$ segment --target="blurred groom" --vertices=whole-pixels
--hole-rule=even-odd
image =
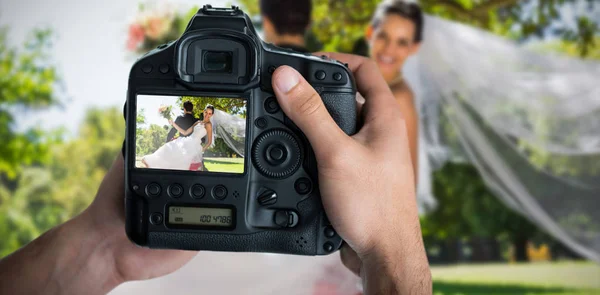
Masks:
[[[188,101],[183,103],[183,107],[184,115],[176,117],[175,123],[184,130],[186,130],[191,127],[192,127],[195,122],[200,119],[195,118],[193,114],[193,103]],[[169,142],[173,140],[175,135],[177,131],[173,126],[167,135],[166,142]],[[187,137],[180,134],[179,136]]]
[[[312,7],[311,0],[260,0],[260,9],[263,22],[264,40],[269,43],[272,43],[280,47],[288,48],[300,52],[308,52],[305,46],[305,33],[309,26],[311,21],[311,13]]]

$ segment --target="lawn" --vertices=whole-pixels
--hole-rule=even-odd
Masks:
[[[434,284],[434,294],[438,295],[459,294],[469,295],[474,294],[554,294],[600,294],[600,265],[583,262],[560,262],[556,263],[501,264],[480,264],[448,266],[432,266],[432,273]]]
[[[204,163],[206,167],[209,171],[216,172],[244,173],[244,158],[205,158]]]

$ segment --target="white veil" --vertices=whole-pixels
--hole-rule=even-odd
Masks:
[[[421,121],[420,192],[421,206],[425,208],[435,204],[431,196],[431,169],[439,168],[447,161],[469,161],[476,166],[490,189],[508,206],[526,217],[582,256],[600,263],[600,81],[600,63],[530,51],[518,44],[476,28],[432,17],[426,17],[424,40],[419,55],[408,62],[403,72],[418,97]]]
[[[210,118],[213,130],[213,139],[211,147],[213,147],[217,138],[221,138],[229,148],[241,157],[244,157],[245,153],[245,147],[246,119],[222,111],[215,108],[213,116]]]

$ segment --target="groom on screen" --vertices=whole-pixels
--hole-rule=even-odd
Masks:
[[[183,129],[185,130],[193,126],[195,122],[199,120],[193,114],[193,103],[188,101],[183,103],[183,109],[184,113],[182,116],[178,116],[175,120],[175,123]],[[166,140],[167,143],[173,140],[177,130],[173,127],[168,133]],[[179,136],[187,137],[180,134]],[[186,135],[188,136],[192,134]]]

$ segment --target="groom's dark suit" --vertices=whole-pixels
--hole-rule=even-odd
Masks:
[[[200,119],[195,118],[192,114],[187,113],[182,116],[178,116],[175,121],[175,122],[178,126],[184,130],[186,130],[191,127],[194,123],[198,121]],[[177,131],[173,126],[169,132],[167,136],[166,142],[172,141]],[[185,137],[187,136],[181,135],[179,135]]]

